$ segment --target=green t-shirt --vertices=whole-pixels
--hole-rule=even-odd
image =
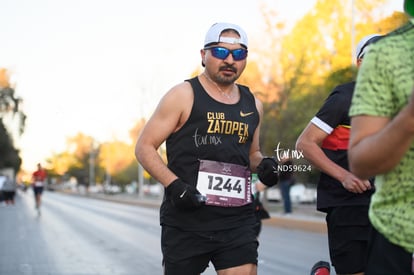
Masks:
[[[412,19],[407,25],[391,33],[371,46],[363,61],[358,74],[356,86],[350,110],[350,116],[365,115],[393,118],[407,103],[412,93],[414,85],[414,20]],[[371,200],[369,216],[373,226],[391,242],[406,249],[410,253],[414,252],[414,142],[396,167],[389,172],[376,177],[376,191]]]

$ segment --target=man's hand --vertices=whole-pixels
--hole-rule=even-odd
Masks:
[[[259,178],[260,181],[264,184],[269,187],[276,185],[278,182],[278,176],[277,167],[278,165],[275,159],[268,157],[264,157],[260,163],[257,168],[257,174]]]
[[[196,188],[186,183],[180,179],[175,179],[172,183],[168,185],[166,189],[166,193],[167,197],[175,207],[181,210],[190,210],[198,208],[203,204],[203,198]]]
[[[350,192],[357,193],[362,193],[372,188],[371,183],[369,180],[361,180],[351,173],[347,173],[344,178],[342,182],[343,187]]]

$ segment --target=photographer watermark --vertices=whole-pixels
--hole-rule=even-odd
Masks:
[[[277,172],[308,172],[312,171],[312,166],[309,164],[296,164],[292,163],[284,164],[283,162],[288,159],[293,160],[299,160],[304,159],[303,151],[294,149],[286,149],[281,147],[279,142],[275,150],[275,156],[279,164],[278,164],[277,168]]]

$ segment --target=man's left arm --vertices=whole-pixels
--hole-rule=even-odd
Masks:
[[[251,146],[249,155],[250,161],[250,165],[252,172],[257,172],[260,181],[264,184],[269,187],[277,184],[278,180],[277,163],[274,158],[268,157],[264,157],[260,150],[260,146],[259,142],[260,132],[261,123],[263,115],[263,106],[261,102],[256,98],[256,107],[259,113],[259,122],[254,134]]]
[[[250,167],[252,171],[253,172],[257,172],[257,166],[259,165],[263,158],[263,156],[260,150],[260,146],[259,142],[261,123],[263,116],[263,106],[261,102],[257,99],[255,99],[256,103],[256,109],[258,110],[259,116],[259,122],[253,136],[252,143],[250,149],[249,155],[250,163]]]

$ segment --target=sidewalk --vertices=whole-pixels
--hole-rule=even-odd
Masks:
[[[264,204],[266,208],[270,213],[271,219],[262,221],[264,224],[286,228],[291,229],[295,229],[309,231],[319,233],[326,233],[327,231],[325,220],[325,214],[316,210],[316,204],[306,204],[292,203],[292,213],[286,216],[283,212],[283,203],[279,202],[275,203],[268,202]]]
[[[291,229],[301,230],[319,233],[326,233],[327,231],[325,221],[325,214],[320,212],[316,211],[316,204],[292,204],[292,214],[286,215],[283,214],[283,207],[281,202],[265,202],[265,207],[269,211],[271,218],[263,221],[263,224]],[[98,199],[107,200],[115,202],[154,208],[159,208],[161,203],[162,197],[150,196],[144,196],[140,197],[136,194],[121,193],[117,194],[91,193],[86,194],[74,193],[67,193],[69,194],[83,196]]]

